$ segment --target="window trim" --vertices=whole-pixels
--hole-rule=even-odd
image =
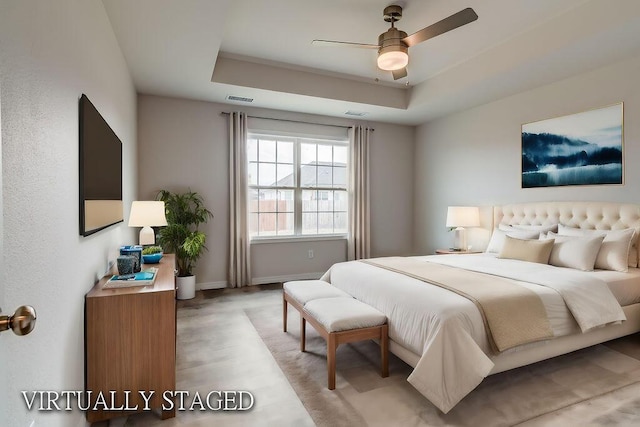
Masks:
[[[294,145],[294,187],[276,187],[262,186],[258,184],[252,185],[247,181],[247,191],[266,189],[281,190],[294,190],[294,234],[288,235],[250,235],[250,244],[256,243],[260,244],[267,243],[294,242],[330,240],[348,240],[348,231],[344,233],[302,234],[302,194],[303,190],[320,191],[345,191],[350,199],[350,192],[348,175],[350,154],[348,149],[350,143],[348,139],[344,138],[313,136],[282,132],[269,132],[248,130],[247,139],[273,138],[292,141]],[[345,187],[300,187],[301,173],[301,145],[306,140],[317,145],[340,146],[347,148],[346,183]],[[350,217],[349,206],[347,206],[347,229]],[[277,154],[273,164],[277,166]],[[247,164],[251,163],[248,158]],[[258,155],[258,165],[260,159]],[[251,211],[247,211],[248,216]]]
[[[348,234],[319,234],[317,235],[310,235],[268,236],[253,236],[250,240],[250,244],[265,244],[288,243],[299,243],[308,242],[348,240]]]

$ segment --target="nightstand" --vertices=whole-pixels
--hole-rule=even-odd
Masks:
[[[481,253],[481,251],[476,251],[470,250],[472,251],[457,251],[449,249],[438,249],[434,252],[437,254],[474,254]]]

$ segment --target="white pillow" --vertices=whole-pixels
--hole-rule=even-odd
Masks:
[[[625,272],[627,272],[629,266],[637,265],[637,250],[632,250],[636,237],[635,229],[611,230],[602,230],[580,229],[559,225],[559,234],[563,235],[584,236],[602,235],[605,236],[599,253],[596,259],[595,268]]]
[[[510,225],[500,223],[499,225],[498,223],[498,229],[502,231],[512,231],[514,230],[512,226]]]
[[[537,231],[542,232],[547,232],[551,231],[553,232],[557,232],[558,228],[558,224],[540,225],[523,225],[515,224],[511,226],[516,229],[525,230]]]
[[[514,238],[523,239],[538,239],[539,235],[539,231],[514,230],[504,231],[497,228],[493,232],[489,243],[485,252],[490,253],[500,253],[504,244],[507,235]]]
[[[500,224],[499,223],[498,228],[503,231],[511,231],[520,230],[544,232],[552,231],[556,232],[558,228],[558,224],[544,225],[526,225],[516,224],[512,225]]]
[[[549,259],[549,264],[560,267],[566,267],[586,271],[592,271],[594,267],[604,237],[603,235],[585,236],[565,236],[559,235],[553,232],[548,232],[545,237],[540,236],[541,240],[554,239],[554,244]]]

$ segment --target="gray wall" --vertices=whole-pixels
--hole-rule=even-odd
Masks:
[[[140,199],[152,199],[159,189],[184,190],[189,188],[202,194],[208,207],[216,217],[202,228],[207,234],[208,251],[198,263],[196,272],[198,285],[205,288],[225,286],[228,259],[227,248],[229,212],[228,199],[228,136],[227,117],[219,113],[237,110],[237,106],[153,96],[140,95],[138,101],[139,179]],[[413,246],[413,178],[414,128],[380,123],[369,123],[376,129],[371,138],[372,236],[372,251],[375,256],[410,254]],[[346,244],[344,240],[314,241],[305,240],[301,242],[252,244],[252,269],[256,284],[293,277],[313,277],[324,272],[332,264],[346,259]],[[352,125],[352,121],[326,117],[244,107],[240,110],[256,116],[302,120],[329,124]],[[291,123],[277,122],[281,130],[284,125],[291,132],[308,132],[309,127]],[[308,249],[314,250],[314,259],[307,259]],[[253,121],[259,127],[269,121]]]
[[[640,83],[637,77],[640,73],[640,56],[609,66],[426,123],[417,128],[415,166],[416,176],[415,199],[415,248],[418,253],[431,253],[437,248],[451,246],[452,237],[445,229],[446,208],[451,205],[474,205],[481,206],[513,202],[566,200],[586,201],[595,200],[640,203],[640,171],[636,166],[640,159]],[[526,189],[521,188],[521,124],[611,105],[624,101],[624,132],[625,184],[621,186],[579,186]],[[471,237],[475,237],[476,248],[487,235],[478,230],[471,230]]]
[[[1,279],[5,287],[3,313],[10,313],[21,304],[33,304],[38,314],[37,326],[30,335],[19,338],[7,332],[0,335],[0,345],[6,352],[6,360],[1,369],[7,373],[0,387],[7,390],[7,399],[0,411],[0,424],[7,426],[29,426],[33,419],[36,426],[69,426],[86,425],[82,411],[46,413],[35,410],[28,412],[19,390],[84,390],[84,295],[105,272],[108,260],[114,260],[121,244],[135,241],[137,234],[123,223],[86,238],[79,236],[78,101],[82,92],[88,96],[123,142],[123,191],[126,219],[136,191],[136,94],[124,60],[101,1],[60,0],[55,2],[41,1],[7,1],[0,4],[0,74],[2,122],[3,240],[4,269]]]

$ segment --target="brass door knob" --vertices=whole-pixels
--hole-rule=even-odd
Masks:
[[[12,316],[0,315],[0,332],[10,329],[12,329],[15,334],[20,336],[29,334],[34,329],[36,321],[36,313],[33,307],[27,305],[18,307]]]

